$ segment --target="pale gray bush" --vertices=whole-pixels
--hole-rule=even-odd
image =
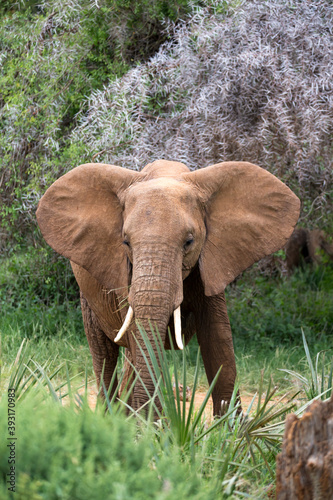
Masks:
[[[151,60],[134,68],[121,79],[92,94],[88,103],[88,112],[80,116],[79,125],[72,135],[72,142],[85,142],[88,153],[96,160],[138,169],[157,158],[182,161],[193,169],[226,160],[247,160],[265,167],[296,189],[304,203],[304,217],[316,218],[330,216],[332,203],[330,192],[332,185],[333,62],[332,4],[327,0],[253,0],[244,3],[226,16],[211,6],[198,11],[188,23],[174,27],[173,42],[165,44]]]

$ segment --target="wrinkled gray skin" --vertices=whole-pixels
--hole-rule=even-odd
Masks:
[[[231,332],[224,295],[224,287],[252,263],[282,247],[290,235],[299,215],[299,200],[284,184],[263,169],[246,162],[233,162],[223,163],[192,172],[183,164],[161,160],[148,165],[140,173],[108,165],[82,165],[64,175],[49,188],[40,202],[37,213],[38,223],[47,242],[58,252],[70,259],[75,276],[80,288],[83,319],[98,385],[105,361],[104,380],[107,389],[116,366],[120,345],[126,347],[126,356],[138,371],[150,395],[154,394],[154,386],[143,356],[134,339],[134,335],[147,355],[146,349],[136,325],[138,321],[151,337],[150,323],[159,331],[165,348],[170,348],[167,330],[169,326],[175,343],[172,315],[175,309],[181,304],[181,321],[185,345],[196,332],[209,384],[219,369],[223,368],[213,391],[214,415],[221,414],[232,395],[236,374],[235,360]],[[130,402],[135,409],[142,407],[149,398],[141,383],[137,381]],[[118,344],[113,342],[125,316],[129,304],[134,309],[134,320]],[[126,381],[131,377],[130,364],[126,363]]]

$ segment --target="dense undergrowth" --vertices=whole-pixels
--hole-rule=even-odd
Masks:
[[[312,343],[326,342],[329,344],[333,334],[333,302],[332,298],[333,284],[333,267],[331,263],[327,265],[297,270],[288,278],[267,279],[256,272],[255,268],[248,272],[227,290],[227,299],[229,316],[236,341],[241,340],[245,342],[252,341],[258,345],[269,347],[292,344],[299,342],[299,334],[302,328]]]
[[[121,407],[110,405],[106,418],[99,404],[95,412],[88,405],[89,389],[95,385],[91,358],[83,329],[77,288],[66,260],[55,260],[50,251],[30,248],[26,253],[15,253],[0,260],[0,322],[1,344],[0,417],[1,434],[6,436],[7,385],[15,386],[17,397],[16,496],[21,499],[94,498],[155,498],[166,499],[184,495],[191,499],[212,498],[266,498],[269,491],[274,492],[275,460],[280,448],[286,412],[292,409],[285,402],[298,392],[298,412],[310,400],[324,392],[325,398],[332,385],[332,301],[333,267],[329,264],[297,271],[290,277],[263,278],[255,267],[243,274],[227,292],[228,309],[233,331],[240,393],[253,401],[250,417],[242,422],[232,410],[220,423],[207,424],[203,415],[196,415],[193,406],[188,420],[183,418],[184,406],[179,393],[174,400],[171,377],[177,375],[179,382],[195,391],[207,391],[207,383],[195,339],[185,348],[183,361],[179,352],[166,354],[164,380],[169,380],[165,390],[156,374],[156,386],[164,400],[163,414],[158,425],[147,422],[137,417],[126,417]],[[0,443],[0,494],[3,499],[12,498],[5,480],[8,469],[6,441]],[[310,354],[303,349],[302,330],[306,333]],[[25,338],[24,349],[19,350]],[[277,402],[283,396],[283,405]]]
[[[332,333],[333,323],[332,297],[333,269],[331,262],[324,265],[297,270],[289,277],[276,277],[268,278],[260,274],[255,266],[243,274],[235,283],[228,287],[226,292],[229,316],[230,316],[235,338],[271,345],[279,343],[291,343],[297,341],[301,326],[314,339],[329,337]],[[31,333],[32,318],[36,316],[50,336],[56,334],[57,324],[47,326],[47,313],[57,316],[54,312],[58,312],[60,318],[79,308],[79,291],[68,260],[57,256],[50,248],[38,248],[28,247],[26,251],[14,253],[0,260],[0,307],[6,311],[6,316],[20,316],[20,310],[26,317],[25,326],[27,333]]]
[[[120,402],[110,401],[108,395],[104,404],[99,403],[93,411],[88,403],[88,373],[85,374],[85,390],[77,394],[67,363],[59,364],[53,372],[48,363],[40,364],[38,346],[32,354],[23,341],[14,360],[0,376],[0,433],[10,438],[0,442],[0,492],[3,499],[19,498],[28,500],[88,498],[105,499],[150,498],[167,499],[186,495],[190,499],[213,498],[266,498],[268,493],[274,494],[275,458],[280,449],[286,413],[296,409],[293,401],[281,403],[271,382],[257,381],[257,391],[243,416],[237,412],[236,388],[228,412],[219,419],[210,422],[203,414],[207,400],[196,410],[193,403],[199,380],[200,362],[197,356],[189,406],[187,410],[184,395],[189,378],[186,352],[171,352],[171,357],[159,348],[160,367],[152,356],[152,370],[156,391],[162,404],[162,413],[158,412],[158,420],[155,424],[126,405],[126,414],[123,394]],[[317,359],[313,359],[303,338],[310,375],[288,371],[288,374],[301,380],[306,397],[296,411],[301,415],[311,398],[329,395],[332,389],[333,361],[320,367]],[[9,491],[9,455],[15,464],[15,495]],[[15,408],[15,423],[8,419],[8,403]],[[148,408],[148,416],[157,411],[152,398]],[[175,397],[172,390],[173,376],[176,384]],[[151,346],[146,340],[147,350],[152,353]],[[7,362],[2,352],[1,363]],[[293,386],[290,397],[296,394]],[[178,382],[184,386],[179,390]]]
[[[282,352],[287,349],[290,356],[294,348],[301,344],[301,329],[303,329],[310,345],[318,350],[330,346],[333,321],[332,291],[333,283],[333,266],[329,264],[297,271],[290,277],[267,278],[261,275],[255,267],[243,274],[234,285],[228,287],[226,292],[228,312],[232,328],[236,355],[246,354],[245,359],[253,352],[265,359],[268,352],[274,353],[277,348]],[[23,338],[26,337],[39,344],[47,354],[47,343],[58,353],[62,350],[58,347],[59,340],[68,346],[67,360],[75,356],[76,348],[85,358],[88,356],[80,309],[79,298],[79,291],[68,262],[64,259],[57,259],[51,250],[29,248],[26,253],[15,253],[0,260],[0,306],[2,313],[0,319],[0,330],[2,334],[2,349],[11,361]],[[189,358],[194,364],[195,358],[196,344],[195,340],[190,343]],[[292,354],[290,366],[296,361]],[[72,350],[69,345],[76,346]]]

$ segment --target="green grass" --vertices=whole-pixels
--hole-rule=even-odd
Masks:
[[[86,374],[86,392],[80,396],[76,394],[65,363],[52,373],[48,366],[30,358],[25,341],[21,346],[6,375],[2,374],[0,396],[0,433],[7,437],[7,388],[15,389],[16,399],[16,471],[16,490],[19,499],[88,499],[92,494],[95,499],[104,498],[154,498],[169,499],[186,494],[190,498],[266,498],[268,489],[274,486],[276,454],[280,451],[286,414],[293,409],[293,404],[279,404],[276,397],[277,390],[262,377],[257,386],[258,396],[254,397],[245,415],[237,413],[236,398],[237,388],[227,413],[209,424],[201,415],[206,403],[197,411],[191,402],[187,414],[178,389],[174,399],[172,388],[172,376],[186,387],[188,370],[185,353],[171,351],[171,359],[161,347],[157,349],[160,368],[154,355],[151,371],[155,381],[156,393],[162,401],[162,411],[156,424],[126,406],[131,412],[126,416],[124,403],[113,407],[108,400],[93,411],[88,407]],[[6,439],[0,443],[0,498],[12,498],[4,482],[8,469]],[[313,371],[312,355],[306,346],[305,353],[309,370]],[[202,368],[197,356],[193,392],[199,379],[197,375]],[[148,416],[156,409],[153,398],[148,406]],[[151,346],[146,339],[147,350],[152,354]],[[304,406],[298,410],[298,415],[304,411]],[[57,381],[62,372],[60,386]],[[159,347],[160,343],[157,337],[155,341]],[[67,403],[63,398],[68,394]]]
[[[2,360],[2,371],[5,372],[14,360],[23,339],[28,338],[27,353],[41,364],[48,362],[51,370],[55,369],[61,362],[67,362],[70,377],[87,371],[90,380],[94,381],[91,356],[85,336],[80,311],[74,311],[60,312],[55,308],[47,315],[58,315],[58,331],[50,334],[42,314],[38,315],[23,311],[11,312],[0,319],[0,325]],[[282,368],[303,372],[306,360],[300,331],[298,345],[274,347],[257,346],[255,342],[239,342],[234,333],[236,361],[238,376],[241,392],[253,394],[257,389],[262,373],[267,384],[271,378],[281,391],[287,391],[290,386],[290,377],[278,370]],[[197,343],[194,339],[185,350],[188,368],[187,385],[192,386],[195,373],[195,355],[197,348]],[[207,382],[203,368],[199,374],[198,387],[200,391],[207,390]],[[321,344],[317,343],[311,348],[321,351],[328,348],[326,342]],[[51,328],[55,328],[53,322]]]
[[[30,356],[37,360],[42,364],[49,361],[50,369],[55,369],[61,362],[67,362],[71,376],[87,369],[89,374],[92,375],[92,368],[91,357],[86,339],[85,338],[82,324],[80,335],[70,327],[69,318],[66,318],[65,324],[59,326],[58,332],[52,335],[48,335],[48,331],[43,329],[43,324],[41,320],[40,324],[36,316],[30,333],[24,326],[20,326],[18,317],[7,317],[5,321],[0,321],[1,356],[2,360],[2,371],[6,371],[8,367],[14,360],[21,343],[24,338],[28,339],[27,351]]]
[[[333,332],[333,265],[329,265],[297,271],[289,279],[283,278],[268,279],[259,275],[254,268],[247,272],[237,281],[236,285],[227,289],[227,299],[228,311],[236,345],[255,343],[256,349],[269,348],[274,349],[281,346],[300,345],[302,327],[311,345],[329,345]]]
[[[104,415],[100,403],[94,413],[88,406],[87,395],[94,380],[91,358],[84,333],[76,289],[64,262],[54,264],[52,255],[33,251],[28,256],[18,255],[0,262],[0,331],[1,337],[0,426],[6,423],[6,390],[9,383],[23,395],[17,403],[17,419],[20,439],[17,449],[17,499],[87,498],[135,498],[171,498],[187,496],[191,498],[267,498],[267,490],[274,487],[275,458],[280,448],[286,407],[275,402],[287,392],[290,397],[299,390],[300,405],[329,388],[332,377],[332,300],[333,272],[332,266],[297,273],[288,280],[263,278],[253,271],[247,272],[227,294],[228,309],[233,330],[239,386],[242,395],[253,398],[251,413],[245,420],[238,416],[232,405],[226,417],[210,425],[192,405],[187,416],[176,385],[176,400],[171,393],[172,377],[195,390],[207,391],[208,387],[200,356],[197,361],[197,343],[194,338],[182,353],[162,353],[162,378],[155,365],[156,391],[163,401],[163,411],[157,425],[146,421],[130,412],[129,417],[112,405],[112,415]],[[0,450],[0,466],[3,480],[7,465],[5,448]],[[0,483],[0,498],[10,498],[5,483]],[[85,394],[78,396],[76,392],[81,385],[86,386]],[[62,398],[68,391],[70,404]],[[21,354],[16,356],[25,338]],[[307,345],[302,337],[303,329]]]

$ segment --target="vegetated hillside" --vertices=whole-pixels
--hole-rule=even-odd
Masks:
[[[35,225],[35,210],[37,201],[47,186],[65,171],[88,159],[82,143],[73,142],[69,136],[77,124],[77,113],[87,110],[87,98],[93,92],[126,73],[136,62],[148,59],[169,36],[165,30],[166,24],[185,17],[197,3],[186,0],[138,0],[134,2],[126,0],[20,0],[14,1],[4,0],[0,6],[0,190],[0,250],[13,245],[14,241],[23,243],[26,238],[31,242]]]
[[[1,55],[0,144],[1,248],[9,237],[21,241],[35,230],[34,213],[38,199],[48,185],[60,175],[80,163],[93,159],[138,169],[156,158],[178,159],[194,169],[225,160],[248,160],[267,168],[289,184],[301,197],[303,204],[303,221],[332,227],[332,128],[333,118],[332,3],[327,0],[277,0],[221,3],[213,0],[191,4],[186,0],[148,2],[144,0],[135,3],[110,0],[95,2],[84,0],[45,0],[41,2],[5,2],[1,8],[0,35]],[[182,19],[193,8],[186,22],[170,26],[166,35],[166,21]],[[165,39],[166,43],[155,53]]]

